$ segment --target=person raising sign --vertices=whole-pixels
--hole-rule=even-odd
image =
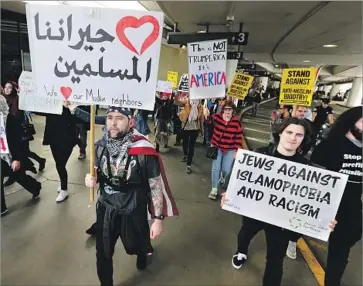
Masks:
[[[294,233],[286,229],[247,217],[243,217],[243,224],[238,235],[238,246],[237,251],[232,258],[232,264],[235,269],[240,269],[247,259],[248,249],[250,243],[253,238],[259,231],[264,230],[266,238],[267,247],[267,251],[265,271],[263,281],[263,286],[271,285],[276,286],[280,285],[283,273],[283,262],[288,244],[291,237]],[[310,131],[307,125],[306,121],[300,120],[296,118],[290,118],[281,123],[278,134],[275,134],[275,139],[276,145],[271,145],[267,147],[257,149],[255,152],[298,163],[306,164],[309,162],[297,150],[302,146],[309,143],[310,139]],[[225,193],[222,193],[221,208],[226,202]],[[333,230],[336,222],[332,221],[329,227]],[[229,178],[227,178],[224,188],[228,187]]]

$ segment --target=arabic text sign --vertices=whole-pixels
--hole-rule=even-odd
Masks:
[[[83,103],[105,105],[116,105],[132,108],[153,110],[154,106],[163,24],[163,14],[159,12],[137,11],[118,9],[79,7],[64,5],[56,7],[45,5],[27,4],[27,16],[28,30],[32,60],[32,68],[36,82],[38,94],[44,97],[50,96],[60,99]]]
[[[3,114],[1,112],[0,114],[0,153],[4,154],[8,154],[9,152],[9,151],[6,134],[5,129]]]
[[[289,69],[284,69],[282,74],[280,95],[279,100],[279,104],[294,104],[308,106],[312,105],[312,99],[317,72],[317,68],[293,68]]]
[[[225,96],[225,91],[227,78],[226,73],[227,45],[227,40],[217,40],[213,41],[209,41],[193,43],[188,43],[189,80],[190,98],[192,99],[221,98]]]
[[[177,87],[178,79],[178,72],[170,71],[168,71],[167,74],[167,81],[174,83],[172,87],[175,88]]]
[[[181,91],[185,92],[189,92],[189,76],[188,74],[184,74],[180,77],[180,81],[178,86],[178,90]]]
[[[63,108],[63,101],[53,98],[50,96],[42,97],[37,95],[37,90],[35,82],[33,78],[32,72],[23,71],[19,78],[19,109],[29,111],[46,113],[55,114],[62,114]]]
[[[168,81],[160,81],[159,79],[157,86],[157,90],[158,92],[162,92],[170,94],[172,93],[172,87],[173,83]]]
[[[280,159],[249,151],[240,149],[237,154],[227,191],[226,197],[228,201],[223,207],[223,209],[262,221],[309,236],[326,241],[328,240],[330,232],[329,223],[335,218],[347,181],[348,176],[346,175]]]
[[[227,94],[229,96],[235,97],[243,100],[248,93],[248,92],[252,85],[254,77],[246,74],[240,73],[236,73],[228,89]]]

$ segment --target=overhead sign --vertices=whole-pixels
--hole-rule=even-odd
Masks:
[[[189,33],[169,32],[167,38],[168,44],[181,44],[185,45],[192,42],[198,42],[211,40],[222,39],[227,39],[229,45],[247,45],[249,33],[247,32],[219,32],[197,33]]]
[[[6,134],[6,128],[4,122],[3,114],[1,112],[0,115],[0,153],[3,154],[8,154],[9,152],[8,144]]]
[[[19,87],[19,109],[27,111],[39,112],[53,114],[58,114],[58,115],[62,114],[63,108],[63,101],[55,98],[51,96],[41,97],[43,96],[38,96],[37,88],[34,80],[32,72],[27,71],[23,71],[20,76],[18,81]]]
[[[318,70],[315,68],[291,68],[289,69],[284,69],[282,74],[280,94],[279,100],[279,104],[283,104],[292,105],[294,104],[299,105],[310,106],[312,103],[312,99],[313,95],[316,76]]]
[[[171,94],[172,92],[173,86],[172,88],[173,84],[174,83],[167,81],[160,81],[159,79],[157,86],[157,91],[160,92]]]
[[[248,92],[252,85],[254,77],[246,74],[240,73],[236,73],[228,89],[227,94],[229,96],[231,96],[242,100],[247,96]]]
[[[330,231],[329,224],[335,217],[349,176],[343,174],[329,171],[249,151],[240,149],[237,154],[226,195],[228,202],[224,204],[223,209],[245,216],[325,241],[329,239]]]
[[[243,58],[243,52],[227,52],[227,57],[228,61],[230,59],[236,59],[238,60]]]
[[[227,79],[226,72],[226,64],[227,40],[217,40],[215,41],[208,41],[196,43],[189,43],[188,46],[189,80],[189,85],[190,99],[220,98],[225,96],[226,83]]]
[[[28,30],[32,60],[32,70],[35,77],[38,95],[42,96],[88,104],[113,105],[140,109],[153,110],[154,106],[163,26],[163,13],[148,11],[137,11],[117,9],[81,7],[62,5],[56,7],[47,5],[30,4],[26,4]]]
[[[168,71],[167,74],[167,80],[168,82],[172,82],[173,84],[173,88],[176,88],[178,83],[178,72],[170,71]]]
[[[189,92],[189,75],[187,74],[183,74],[180,78],[179,84],[178,86],[178,90],[181,91],[185,92]]]

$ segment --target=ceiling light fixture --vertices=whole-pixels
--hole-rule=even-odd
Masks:
[[[339,46],[335,44],[325,44],[327,45],[323,45],[323,47],[328,48],[335,48]]]
[[[303,63],[310,63],[312,61],[308,60],[304,60]]]

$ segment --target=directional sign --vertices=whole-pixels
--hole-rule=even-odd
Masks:
[[[232,59],[236,59],[238,60],[243,58],[243,52],[227,52],[227,60]]]
[[[187,43],[221,39],[227,39],[229,45],[247,45],[249,33],[247,32],[222,32],[200,33],[186,33],[170,32],[168,35],[168,44],[180,44],[186,45]]]

